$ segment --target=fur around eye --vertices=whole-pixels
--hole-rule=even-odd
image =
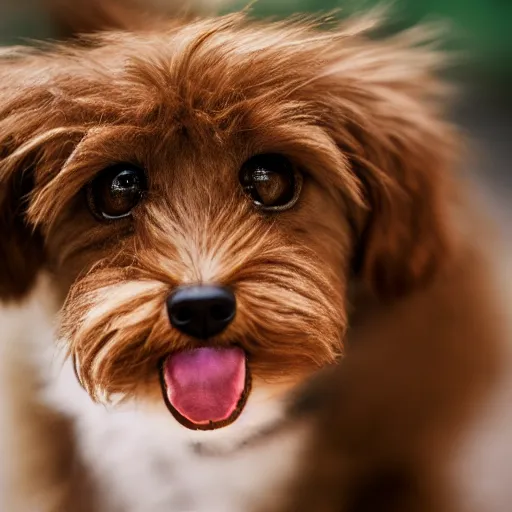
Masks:
[[[88,205],[93,215],[101,220],[113,220],[123,218],[130,216],[133,209],[140,201],[147,188],[147,183],[144,171],[138,167],[131,164],[118,164],[104,170],[98,175],[94,179],[87,187],[86,191]]]
[[[291,161],[283,155],[277,154],[261,154],[253,157],[246,161],[240,170],[239,179],[243,190],[252,200],[254,204],[264,211],[282,211],[291,208],[299,198],[302,186],[302,176]]]

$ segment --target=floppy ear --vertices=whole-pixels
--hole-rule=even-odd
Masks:
[[[428,43],[432,35],[425,29],[419,29],[383,41],[357,40],[348,43],[344,59],[339,60],[330,71],[330,97],[337,119],[329,121],[336,143],[348,157],[365,193],[368,210],[356,212],[357,238],[354,271],[378,296],[386,298],[400,296],[424,284],[448,257],[451,237],[449,214],[451,183],[458,152],[457,136],[454,129],[443,121],[443,106],[449,89],[435,77],[435,72],[444,59],[443,55],[433,50]]]
[[[8,156],[8,150],[5,146],[5,140],[0,135],[0,262],[0,300],[16,299],[20,298],[28,292],[33,285],[43,261],[43,251],[41,238],[38,232],[28,226],[25,217],[27,197],[31,187],[31,174],[30,163],[26,161],[19,162],[15,169],[8,169],[4,162]]]
[[[0,54],[0,263],[0,300],[19,299],[29,291],[32,286],[44,260],[42,240],[38,232],[28,225],[25,214],[28,204],[28,196],[33,185],[33,174],[36,163],[38,147],[30,137],[33,128],[30,124],[37,125],[37,116],[44,119],[44,113],[37,110],[39,98],[34,94],[33,104],[31,101],[32,93],[29,87],[23,87],[23,65],[14,57],[14,53]],[[28,117],[32,117],[32,123],[28,122]]]

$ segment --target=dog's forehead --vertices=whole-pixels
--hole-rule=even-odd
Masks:
[[[187,151],[193,159],[203,152],[217,151],[216,157],[221,160],[229,155],[222,153],[222,147],[228,147],[239,160],[261,151],[284,150],[281,141],[290,142],[294,137],[293,126],[303,127],[317,124],[318,110],[314,95],[306,87],[323,61],[312,49],[320,43],[304,29],[280,33],[279,27],[270,29],[228,28],[204,23],[151,34],[119,34],[99,38],[92,48],[67,49],[62,60],[53,62],[53,78],[49,78],[44,91],[55,116],[61,113],[65,118],[56,122],[84,126],[86,138],[79,134],[76,139],[86,143],[94,135],[105,154],[144,147],[163,156],[169,151],[171,158],[179,154],[181,163],[185,161]]]
[[[278,26],[272,29],[229,28],[212,23],[187,26],[167,32],[134,35],[119,34],[115,37],[100,39],[94,48],[72,55],[72,60],[62,65],[64,73],[58,73],[55,88],[63,90],[65,96],[73,96],[84,105],[94,98],[97,113],[104,119],[105,111],[120,116],[131,116],[133,125],[150,117],[153,124],[158,120],[168,121],[169,117],[182,119],[192,116],[196,125],[202,122],[228,127],[235,119],[238,125],[246,123],[248,130],[261,123],[261,119],[252,119],[256,113],[263,113],[266,117],[290,119],[299,114],[303,117],[312,114],[314,99],[311,92],[303,89],[324,64],[325,56],[313,50],[321,45],[306,31],[280,31]]]
[[[39,86],[41,97],[40,104],[51,109],[51,144],[46,145],[45,161],[53,164],[37,167],[35,178],[37,198],[45,191],[49,194],[57,182],[66,185],[66,198],[57,198],[54,211],[62,211],[67,198],[71,197],[105,168],[120,162],[131,162],[147,170],[152,191],[167,193],[187,187],[187,195],[221,178],[226,189],[238,189],[238,172],[249,157],[263,153],[281,153],[312,174],[322,174],[321,183],[345,184],[346,178],[342,171],[348,168],[347,160],[320,121],[319,108],[325,108],[325,95],[317,84],[311,85],[316,72],[325,62],[325,56],[315,50],[329,46],[332,36],[323,38],[303,28],[281,34],[279,28],[251,30],[200,25],[154,34],[118,34],[99,38],[91,48],[67,49],[51,69],[52,80]],[[171,187],[170,180],[181,186]],[[62,149],[63,136],[67,145]]]
[[[15,85],[0,87],[7,95],[6,112],[16,112],[16,118],[6,118],[27,141],[11,158],[13,162],[37,151],[38,164],[35,175],[36,193],[39,203],[54,199],[56,187],[65,185],[68,198],[79,192],[95,175],[114,163],[132,162],[160,175],[156,168],[177,169],[190,159],[189,169],[214,169],[206,163],[224,164],[224,169],[239,170],[245,159],[259,153],[281,153],[293,160],[328,187],[348,189],[350,195],[359,197],[359,188],[351,171],[353,162],[362,154],[362,165],[375,153],[367,150],[375,139],[378,147],[390,143],[381,136],[389,128],[397,131],[400,123],[414,126],[425,113],[422,104],[425,72],[437,62],[427,50],[412,50],[409,38],[381,46],[362,36],[368,25],[350,24],[344,28],[322,32],[306,22],[286,24],[250,24],[228,17],[139,33],[119,32],[91,37],[89,44],[61,45],[46,52],[25,51],[5,63],[4,73]],[[434,95],[443,91],[433,82]]]

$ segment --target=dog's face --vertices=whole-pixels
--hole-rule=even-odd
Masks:
[[[363,36],[371,21],[357,21],[323,34],[302,23],[251,26],[238,15],[145,33],[108,35],[91,39],[79,47],[51,49],[44,52],[6,52],[0,64],[0,197],[3,265],[0,290],[5,298],[23,296],[42,267],[51,273],[64,298],[60,329],[83,385],[93,398],[123,397],[162,401],[162,395],[178,421],[193,429],[217,428],[237,419],[252,386],[291,386],[341,355],[348,322],[347,289],[353,279],[379,299],[394,298],[422,284],[436,269],[447,249],[443,224],[444,179],[454,150],[451,129],[439,120],[438,101],[444,90],[430,74],[439,59],[410,35],[377,43]]]

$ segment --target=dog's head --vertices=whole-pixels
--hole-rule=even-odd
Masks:
[[[348,321],[347,289],[355,281],[379,300],[391,300],[423,285],[443,261],[448,250],[444,211],[455,136],[439,116],[445,89],[432,75],[441,58],[425,45],[424,32],[414,32],[376,42],[365,35],[374,21],[364,17],[322,33],[307,21],[254,25],[236,15],[141,33],[112,33],[84,40],[79,45],[37,50],[9,50],[0,60],[0,199],[1,247],[0,292],[4,298],[18,298],[28,291],[40,269],[48,271],[65,299],[60,327],[82,384],[94,399],[133,397],[162,401],[161,388],[172,412],[180,422],[194,429],[217,428],[237,419],[252,386],[292,385],[320,367],[334,362],[342,352]]]

